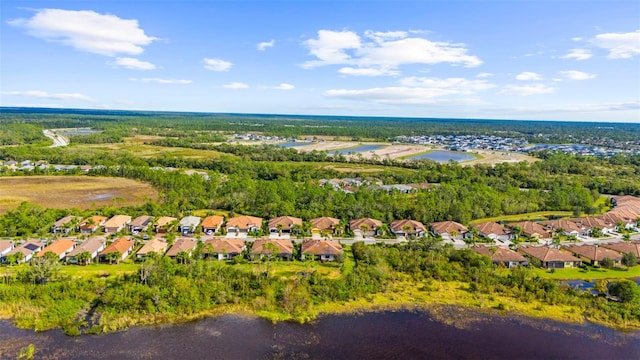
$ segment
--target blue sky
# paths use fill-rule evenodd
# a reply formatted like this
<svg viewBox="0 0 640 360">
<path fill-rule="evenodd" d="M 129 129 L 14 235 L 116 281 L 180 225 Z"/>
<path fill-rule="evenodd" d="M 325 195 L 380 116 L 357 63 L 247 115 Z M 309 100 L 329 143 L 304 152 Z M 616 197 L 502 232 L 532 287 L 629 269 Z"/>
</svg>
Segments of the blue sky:
<svg viewBox="0 0 640 360">
<path fill-rule="evenodd" d="M 640 1 L 215 1 L 1 1 L 0 6 L 0 105 L 5 106 L 29 106 L 218 112 L 519 119 L 640 122 Z"/>
</svg>

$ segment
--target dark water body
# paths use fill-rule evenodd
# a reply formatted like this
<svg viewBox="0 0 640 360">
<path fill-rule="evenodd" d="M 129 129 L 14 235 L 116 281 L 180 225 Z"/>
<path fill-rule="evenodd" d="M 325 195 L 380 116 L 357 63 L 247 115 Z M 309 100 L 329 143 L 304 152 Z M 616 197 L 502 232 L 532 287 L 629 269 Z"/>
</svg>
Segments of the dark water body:
<svg viewBox="0 0 640 360">
<path fill-rule="evenodd" d="M 416 160 L 427 159 L 439 162 L 448 162 L 451 160 L 458 162 L 466 161 L 475 159 L 475 157 L 469 154 L 459 152 L 445 151 L 434 151 L 427 153 L 413 156 L 408 158 L 410 160 Z"/>
<path fill-rule="evenodd" d="M 449 326 L 437 320 L 430 313 L 407 311 L 328 316 L 310 324 L 280 323 L 274 324 L 262 319 L 229 315 L 176 325 L 133 328 L 127 331 L 97 336 L 89 335 L 74 338 L 65 336 L 59 330 L 40 333 L 15 328 L 8 321 L 0 321 L 0 358 L 14 358 L 20 348 L 34 343 L 37 359 L 362 359 L 623 359 L 640 359 L 640 333 L 623 333 L 595 325 L 573 325 L 544 320 L 495 316 L 472 312 L 461 318 L 455 308 L 439 313 L 441 318 L 454 319 Z"/>
<path fill-rule="evenodd" d="M 355 147 L 346 149 L 330 151 L 327 153 L 332 155 L 341 154 L 346 155 L 350 153 L 358 153 L 372 151 L 379 149 L 383 146 L 381 145 L 362 145 Z"/>
</svg>

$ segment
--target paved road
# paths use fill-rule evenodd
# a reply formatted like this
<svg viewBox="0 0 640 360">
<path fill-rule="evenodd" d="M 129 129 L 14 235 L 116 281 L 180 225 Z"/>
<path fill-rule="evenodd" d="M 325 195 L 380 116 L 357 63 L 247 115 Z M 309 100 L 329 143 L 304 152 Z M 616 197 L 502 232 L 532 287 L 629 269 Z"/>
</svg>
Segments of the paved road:
<svg viewBox="0 0 640 360">
<path fill-rule="evenodd" d="M 56 134 L 49 130 L 43 130 L 43 134 L 48 138 L 49 138 L 53 141 L 53 145 L 49 146 L 52 147 L 60 147 L 69 145 L 69 141 L 64 137 L 60 135 Z"/>
</svg>

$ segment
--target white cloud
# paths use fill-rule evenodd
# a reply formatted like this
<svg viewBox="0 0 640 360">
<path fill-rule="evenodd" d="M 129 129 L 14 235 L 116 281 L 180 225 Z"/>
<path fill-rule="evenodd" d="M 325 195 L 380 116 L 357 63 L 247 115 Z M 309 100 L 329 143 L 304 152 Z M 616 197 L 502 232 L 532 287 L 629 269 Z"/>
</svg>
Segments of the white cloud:
<svg viewBox="0 0 640 360">
<path fill-rule="evenodd" d="M 534 72 L 523 72 L 515 76 L 516 80 L 527 81 L 537 81 L 542 80 L 541 76 L 538 74 Z"/>
<path fill-rule="evenodd" d="M 282 83 L 277 86 L 273 87 L 273 89 L 280 90 L 291 90 L 295 88 L 295 86 L 290 84 L 284 83 Z"/>
<path fill-rule="evenodd" d="M 498 93 L 504 95 L 511 95 L 526 96 L 544 94 L 549 94 L 554 92 L 555 88 L 547 86 L 543 84 L 533 84 L 529 85 L 525 85 L 521 86 L 517 85 L 508 85 L 504 87 L 505 88 Z"/>
<path fill-rule="evenodd" d="M 267 42 L 260 42 L 257 46 L 257 50 L 261 51 L 265 51 L 268 48 L 270 48 L 274 46 L 275 44 L 275 40 L 271 39 L 273 40 L 271 40 Z"/>
<path fill-rule="evenodd" d="M 230 62 L 219 59 L 205 58 L 203 60 L 205 68 L 212 71 L 224 72 L 229 70 L 232 66 L 233 64 Z"/>
<path fill-rule="evenodd" d="M 381 75 L 383 70 L 387 70 L 387 75 L 396 75 L 400 66 L 410 64 L 429 64 L 447 63 L 469 67 L 474 67 L 483 63 L 477 56 L 468 55 L 464 45 L 448 42 L 434 42 L 422 37 L 417 37 L 415 32 L 410 33 L 402 31 L 384 32 L 366 31 L 364 39 L 354 32 L 345 31 L 318 30 L 318 38 L 306 40 L 304 44 L 316 59 L 303 63 L 302 68 L 310 68 L 331 65 L 349 65 L 350 67 L 340 68 L 341 73 L 351 75 L 375 74 Z"/>
<path fill-rule="evenodd" d="M 592 57 L 593 56 L 590 50 L 588 49 L 581 49 L 575 48 L 577 49 L 570 49 L 568 53 L 560 57 L 560 58 L 567 59 L 573 59 L 581 61 L 582 60 L 586 60 Z"/>
<path fill-rule="evenodd" d="M 117 57 L 112 65 L 133 70 L 152 70 L 156 69 L 156 65 L 152 63 L 144 61 L 139 60 L 135 58 L 123 57 Z"/>
<path fill-rule="evenodd" d="M 241 82 L 231 82 L 233 83 L 229 83 L 222 86 L 229 89 L 242 89 L 249 88 L 249 85 L 246 84 Z"/>
<path fill-rule="evenodd" d="M 394 76 L 399 74 L 400 72 L 396 70 L 393 70 L 389 68 L 372 68 L 374 67 L 366 68 L 362 68 L 344 67 L 338 70 L 339 74 L 354 76 Z"/>
<path fill-rule="evenodd" d="M 475 76 L 478 78 L 487 78 L 493 76 L 493 74 L 488 72 L 482 72 L 484 73 L 480 73 Z"/>
<path fill-rule="evenodd" d="M 600 34 L 590 41 L 591 43 L 598 47 L 609 51 L 608 58 L 615 59 L 621 59 L 630 58 L 637 55 L 640 55 L 640 29 L 634 32 L 622 33 L 610 33 Z"/>
<path fill-rule="evenodd" d="M 27 97 L 34 98 L 43 98 L 53 100 L 78 100 L 91 102 L 94 101 L 91 97 L 78 93 L 49 93 L 44 91 L 36 90 L 31 90 L 29 91 L 17 91 L 3 92 L 3 94 L 8 95 Z"/>
<path fill-rule="evenodd" d="M 583 80 L 592 79 L 596 77 L 597 75 L 574 70 L 569 70 L 565 71 L 560 71 L 559 73 L 564 79 L 569 80 Z"/>
<path fill-rule="evenodd" d="M 147 83 L 169 84 L 191 84 L 192 80 L 178 79 L 174 79 L 152 78 L 131 78 L 128 80 L 133 81 Z"/>
<path fill-rule="evenodd" d="M 476 101 L 469 99 L 437 99 L 437 98 L 454 95 L 471 95 L 481 91 L 496 87 L 485 80 L 472 80 L 461 78 L 449 78 L 443 79 L 437 78 L 415 77 L 407 77 L 398 81 L 399 86 L 370 88 L 357 90 L 349 89 L 333 89 L 325 92 L 325 96 L 336 98 L 355 100 L 362 100 L 388 104 L 427 104 L 442 103 L 446 102 L 451 103 L 463 103 L 468 104 Z"/>
<path fill-rule="evenodd" d="M 144 46 L 148 45 L 158 39 L 145 34 L 144 30 L 140 28 L 137 20 L 127 19 L 122 19 L 114 15 L 102 14 L 92 11 L 80 11 L 56 9 L 38 9 L 33 17 L 28 19 L 21 18 L 8 21 L 10 25 L 25 28 L 30 35 L 44 40 L 63 44 L 79 50 L 102 55 L 113 56 L 120 54 L 138 55 L 144 51 Z"/>
</svg>

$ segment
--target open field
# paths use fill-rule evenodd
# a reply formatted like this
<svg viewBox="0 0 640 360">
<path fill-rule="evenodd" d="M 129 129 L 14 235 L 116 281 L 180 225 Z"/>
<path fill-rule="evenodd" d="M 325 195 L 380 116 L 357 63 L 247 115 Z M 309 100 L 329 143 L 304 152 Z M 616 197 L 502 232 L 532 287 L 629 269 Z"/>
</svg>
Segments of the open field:
<svg viewBox="0 0 640 360">
<path fill-rule="evenodd" d="M 488 218 L 478 219 L 470 221 L 471 224 L 486 222 L 498 222 L 502 221 L 509 222 L 525 221 L 546 220 L 551 216 L 562 218 L 574 216 L 571 211 L 539 211 L 541 212 L 524 213 L 522 214 L 506 215 Z"/>
<path fill-rule="evenodd" d="M 636 278 L 640 277 L 640 266 L 636 266 L 626 269 L 620 269 L 588 268 L 587 270 L 578 268 L 556 269 L 553 273 L 544 269 L 538 268 L 533 269 L 534 273 L 542 278 L 558 280 L 588 280 L 607 279 L 630 278 Z"/>
<path fill-rule="evenodd" d="M 95 207 L 115 205 L 122 206 L 141 204 L 150 199 L 154 201 L 157 197 L 157 192 L 151 185 L 132 180 L 120 178 L 77 176 L 30 176 L 26 177 L 19 176 L 15 177 L 0 177 L 0 214 L 16 207 L 22 202 L 27 201 L 49 208 L 57 208 L 62 209 L 75 208 L 84 209 Z"/>
<path fill-rule="evenodd" d="M 126 138 L 124 143 L 104 144 L 72 144 L 73 146 L 69 147 L 68 151 L 79 151 L 84 153 L 88 152 L 107 151 L 127 151 L 133 153 L 137 156 L 144 158 L 164 156 L 189 158 L 198 159 L 208 159 L 220 157 L 221 153 L 213 150 L 202 150 L 186 148 L 157 146 L 144 144 L 144 142 L 153 141 L 162 137 L 142 136 Z"/>
</svg>

